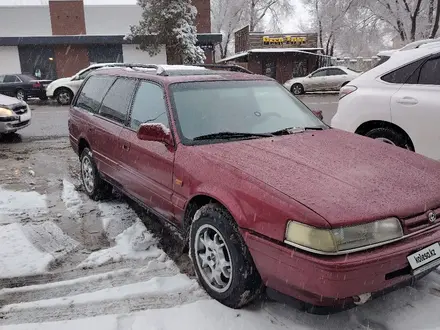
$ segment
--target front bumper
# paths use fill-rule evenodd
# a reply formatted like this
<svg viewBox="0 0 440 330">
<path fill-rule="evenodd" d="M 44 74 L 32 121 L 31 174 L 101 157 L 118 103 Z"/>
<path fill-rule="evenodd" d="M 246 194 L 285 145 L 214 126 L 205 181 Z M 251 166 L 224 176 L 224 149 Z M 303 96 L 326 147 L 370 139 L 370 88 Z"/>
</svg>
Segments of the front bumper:
<svg viewBox="0 0 440 330">
<path fill-rule="evenodd" d="M 24 128 L 30 125 L 31 123 L 31 112 L 29 109 L 26 113 L 20 116 L 20 120 L 11 121 L 7 121 L 3 120 L 0 117 L 0 133 L 4 134 L 16 132 L 16 131 Z"/>
<path fill-rule="evenodd" d="M 248 232 L 244 232 L 244 237 L 256 265 L 265 284 L 269 288 L 315 306 L 343 306 L 354 302 L 353 297 L 368 293 L 374 294 L 395 287 L 402 283 L 410 281 L 414 278 L 407 260 L 407 256 L 437 242 L 440 242 L 440 228 L 437 224 L 428 230 L 410 237 L 398 242 L 362 252 L 333 257 L 320 256 L 285 246 Z M 432 269 L 426 269 L 425 273 L 437 267 L 433 265 Z"/>
</svg>

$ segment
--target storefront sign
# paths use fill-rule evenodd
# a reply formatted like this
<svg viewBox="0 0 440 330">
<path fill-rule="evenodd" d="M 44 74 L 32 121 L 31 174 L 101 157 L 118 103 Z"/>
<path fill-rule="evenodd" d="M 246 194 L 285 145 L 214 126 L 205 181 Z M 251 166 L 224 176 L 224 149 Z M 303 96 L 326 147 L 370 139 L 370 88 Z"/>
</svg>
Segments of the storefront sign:
<svg viewBox="0 0 440 330">
<path fill-rule="evenodd" d="M 307 39 L 306 37 L 292 36 L 274 37 L 264 36 L 263 39 L 263 44 L 266 45 L 302 45 L 306 43 Z"/>
</svg>

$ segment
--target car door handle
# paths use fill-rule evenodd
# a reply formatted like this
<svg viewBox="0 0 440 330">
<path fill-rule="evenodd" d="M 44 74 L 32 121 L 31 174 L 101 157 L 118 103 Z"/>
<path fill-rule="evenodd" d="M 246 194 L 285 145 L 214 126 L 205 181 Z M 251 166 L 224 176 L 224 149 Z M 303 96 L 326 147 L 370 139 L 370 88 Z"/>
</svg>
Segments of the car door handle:
<svg viewBox="0 0 440 330">
<path fill-rule="evenodd" d="M 397 103 L 405 105 L 414 105 L 418 104 L 418 100 L 414 98 L 410 97 L 404 97 L 397 100 Z"/>
</svg>

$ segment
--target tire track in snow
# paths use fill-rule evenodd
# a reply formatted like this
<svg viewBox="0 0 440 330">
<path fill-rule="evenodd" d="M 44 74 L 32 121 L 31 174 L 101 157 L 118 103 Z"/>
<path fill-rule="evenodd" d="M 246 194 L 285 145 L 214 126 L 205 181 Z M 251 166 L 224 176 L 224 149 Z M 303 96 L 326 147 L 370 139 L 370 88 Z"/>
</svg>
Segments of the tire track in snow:
<svg viewBox="0 0 440 330">
<path fill-rule="evenodd" d="M 154 277 L 148 281 L 135 283 L 117 287 L 112 287 L 97 291 L 66 297 L 34 301 L 22 304 L 4 305 L 0 310 L 1 325 L 21 323 L 34 323 L 74 319 L 109 314 L 129 313 L 149 309 L 168 308 L 193 302 L 207 298 L 206 294 L 195 281 L 188 278 L 183 273 L 170 277 Z"/>
<path fill-rule="evenodd" d="M 76 279 L 37 285 L 28 286 L 17 288 L 8 288 L 0 290 L 0 301 L 9 305 L 21 303 L 63 297 L 67 297 L 97 291 L 108 288 L 120 286 L 140 282 L 144 282 L 156 277 L 163 277 L 172 276 L 178 274 L 178 270 L 171 261 L 165 262 L 160 262 L 152 259 L 145 267 L 134 269 L 127 268 L 109 272 L 82 277 Z"/>
</svg>

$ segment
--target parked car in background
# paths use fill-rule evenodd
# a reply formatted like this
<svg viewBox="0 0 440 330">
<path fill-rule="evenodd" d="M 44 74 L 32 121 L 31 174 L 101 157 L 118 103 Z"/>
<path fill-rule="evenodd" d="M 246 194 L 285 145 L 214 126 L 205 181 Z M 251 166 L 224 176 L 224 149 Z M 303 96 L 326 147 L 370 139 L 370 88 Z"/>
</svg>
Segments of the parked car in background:
<svg viewBox="0 0 440 330">
<path fill-rule="evenodd" d="M 0 134 L 7 134 L 14 133 L 18 130 L 22 129 L 30 125 L 31 121 L 31 111 L 28 105 L 23 101 L 16 98 L 0 94 Z"/>
<path fill-rule="evenodd" d="M 341 89 L 338 110 L 331 122 L 330 126 L 370 137 L 387 143 L 414 151 L 436 160 L 440 160 L 440 132 L 438 128 L 440 121 L 440 43 L 433 43 L 421 48 L 394 53 L 388 61 L 365 73 Z"/>
<path fill-rule="evenodd" d="M 46 88 L 51 82 L 51 80 L 43 80 L 29 74 L 11 74 L 1 75 L 0 73 L 0 93 L 5 95 L 12 96 L 25 101 L 29 98 L 39 98 L 42 100 L 47 100 Z"/>
<path fill-rule="evenodd" d="M 341 87 L 360 75 L 360 73 L 341 66 L 333 66 L 331 67 L 324 67 L 317 70 L 305 77 L 293 78 L 284 83 L 284 87 L 291 91 L 295 95 L 303 94 L 307 92 L 324 91 L 339 91 Z"/>
<path fill-rule="evenodd" d="M 106 68 L 96 71 L 86 78 L 70 108 L 69 127 L 71 146 L 79 156 L 81 176 L 85 191 L 93 200 L 103 197 L 115 187 L 178 229 L 189 245 L 189 252 L 199 281 L 211 296 L 227 306 L 238 308 L 250 302 L 266 288 L 269 295 L 280 292 L 313 305 L 347 307 L 365 303 L 375 294 L 426 275 L 440 264 L 440 163 L 411 152 L 353 134 L 330 128 L 321 121 L 301 102 L 273 79 L 264 76 L 180 66 L 146 66 L 147 70 L 134 66 L 130 68 Z"/>
<path fill-rule="evenodd" d="M 86 76 L 95 70 L 107 66 L 111 66 L 120 64 L 122 63 L 97 63 L 99 64 L 94 64 L 84 69 L 83 69 L 73 76 L 69 77 L 61 78 L 53 81 L 47 88 L 47 97 L 57 100 L 58 103 L 62 105 L 66 105 L 70 104 L 74 96 L 78 90 Z"/>
</svg>

